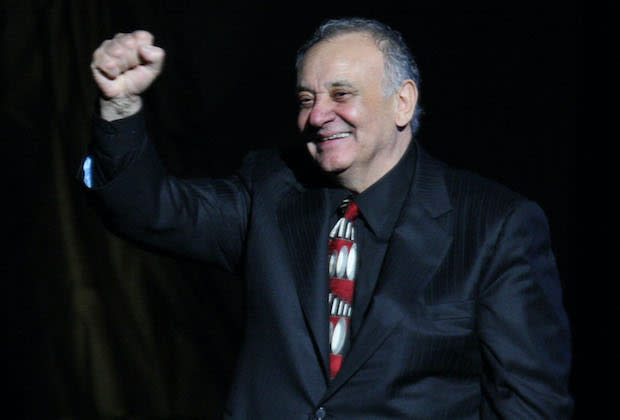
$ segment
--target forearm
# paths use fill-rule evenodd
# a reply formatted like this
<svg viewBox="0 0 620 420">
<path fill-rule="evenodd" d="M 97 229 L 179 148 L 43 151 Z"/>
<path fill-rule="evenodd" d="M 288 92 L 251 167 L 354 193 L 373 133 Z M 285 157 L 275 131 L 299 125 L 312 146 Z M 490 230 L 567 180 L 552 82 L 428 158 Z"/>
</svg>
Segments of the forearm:
<svg viewBox="0 0 620 420">
<path fill-rule="evenodd" d="M 149 246 L 217 264 L 231 270 L 236 268 L 241 252 L 249 205 L 247 191 L 237 177 L 199 181 L 183 180 L 168 175 L 147 135 L 142 111 L 130 117 L 110 122 L 95 118 L 95 139 L 92 148 L 93 161 L 104 175 L 98 179 L 94 177 L 94 185 L 89 190 L 89 195 L 108 227 L 115 233 Z"/>
<path fill-rule="evenodd" d="M 88 169 L 83 168 L 89 182 L 85 184 L 90 188 L 98 188 L 110 182 L 133 161 L 137 153 L 142 147 L 146 140 L 146 131 L 142 111 L 138 112 L 125 118 L 108 121 L 101 117 L 100 112 L 96 112 L 93 118 L 93 128 L 92 141 L 89 147 L 88 157 L 86 158 Z"/>
</svg>

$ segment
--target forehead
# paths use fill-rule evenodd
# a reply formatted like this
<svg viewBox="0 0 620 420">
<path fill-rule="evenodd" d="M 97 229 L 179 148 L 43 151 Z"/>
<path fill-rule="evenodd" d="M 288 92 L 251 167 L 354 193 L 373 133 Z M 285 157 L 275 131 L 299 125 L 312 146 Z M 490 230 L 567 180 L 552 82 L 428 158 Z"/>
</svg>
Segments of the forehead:
<svg viewBox="0 0 620 420">
<path fill-rule="evenodd" d="M 306 54 L 298 73 L 298 85 L 303 86 L 314 84 L 328 84 L 337 80 L 348 80 L 352 82 L 358 80 L 373 80 L 380 81 L 383 74 L 383 55 L 370 35 L 363 33 L 346 33 L 315 44 Z"/>
</svg>

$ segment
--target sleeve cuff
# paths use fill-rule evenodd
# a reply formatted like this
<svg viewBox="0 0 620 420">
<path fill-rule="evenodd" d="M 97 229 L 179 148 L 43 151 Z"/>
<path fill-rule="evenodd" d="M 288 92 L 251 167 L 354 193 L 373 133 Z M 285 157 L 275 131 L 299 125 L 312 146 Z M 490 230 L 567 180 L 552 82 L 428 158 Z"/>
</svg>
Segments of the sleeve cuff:
<svg viewBox="0 0 620 420">
<path fill-rule="evenodd" d="M 95 141 L 93 145 L 99 153 L 115 161 L 139 149 L 143 140 L 145 132 L 145 125 L 143 113 L 141 109 L 139 112 L 129 117 L 113 121 L 107 121 L 102 119 L 99 115 L 95 115 L 93 120 L 94 134 Z"/>
<path fill-rule="evenodd" d="M 80 169 L 80 181 L 90 189 L 96 188 L 112 180 L 133 161 L 146 139 L 146 131 L 143 111 L 139 112 L 129 117 L 113 121 L 105 121 L 96 113 L 93 117 L 93 141 L 90 146 L 88 155 L 84 160 Z"/>
</svg>

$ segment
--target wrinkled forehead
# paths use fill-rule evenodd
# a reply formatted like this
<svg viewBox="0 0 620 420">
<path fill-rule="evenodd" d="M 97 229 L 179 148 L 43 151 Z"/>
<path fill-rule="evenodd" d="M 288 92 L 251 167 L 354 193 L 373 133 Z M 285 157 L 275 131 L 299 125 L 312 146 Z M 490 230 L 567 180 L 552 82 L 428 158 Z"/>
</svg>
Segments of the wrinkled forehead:
<svg viewBox="0 0 620 420">
<path fill-rule="evenodd" d="M 349 73 L 358 74 L 362 73 L 374 77 L 382 78 L 384 68 L 383 55 L 371 35 L 361 32 L 354 32 L 337 35 L 321 41 L 311 47 L 306 53 L 298 69 L 297 78 L 298 84 L 303 83 L 306 78 L 343 76 Z"/>
</svg>

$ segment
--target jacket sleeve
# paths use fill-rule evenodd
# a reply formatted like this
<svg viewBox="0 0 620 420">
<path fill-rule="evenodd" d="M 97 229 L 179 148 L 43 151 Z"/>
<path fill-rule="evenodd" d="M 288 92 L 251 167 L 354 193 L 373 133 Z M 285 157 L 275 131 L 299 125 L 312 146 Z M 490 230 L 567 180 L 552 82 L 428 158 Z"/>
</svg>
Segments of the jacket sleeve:
<svg viewBox="0 0 620 420">
<path fill-rule="evenodd" d="M 496 239 L 494 252 L 488 263 L 488 269 L 481 285 L 477 321 L 484 365 L 482 384 L 483 396 L 481 410 L 483 419 L 570 419 L 572 410 L 572 400 L 567 390 L 571 360 L 569 324 L 562 303 L 561 288 L 554 258 L 551 250 L 547 221 L 541 209 L 532 202 L 524 201 L 514 207 L 505 219 Z"/>
<path fill-rule="evenodd" d="M 142 118 L 139 114 L 133 121 L 103 122 L 95 123 L 95 140 L 89 157 L 92 161 L 92 187 L 87 189 L 89 200 L 101 215 L 106 226 L 116 234 L 136 242 L 143 246 L 216 264 L 231 271 L 237 271 L 242 253 L 250 205 L 248 186 L 238 175 L 222 179 L 205 179 L 183 180 L 167 174 L 145 131 Z"/>
</svg>

